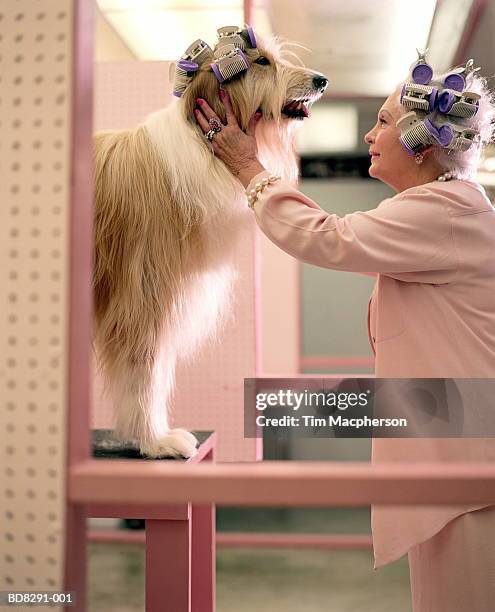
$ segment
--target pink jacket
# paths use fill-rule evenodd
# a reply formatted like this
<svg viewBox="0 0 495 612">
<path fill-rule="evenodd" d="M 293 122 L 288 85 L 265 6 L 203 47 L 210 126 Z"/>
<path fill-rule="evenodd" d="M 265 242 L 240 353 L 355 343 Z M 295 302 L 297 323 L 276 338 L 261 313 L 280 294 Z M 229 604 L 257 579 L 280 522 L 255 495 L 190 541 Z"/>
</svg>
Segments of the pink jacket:
<svg viewBox="0 0 495 612">
<path fill-rule="evenodd" d="M 326 212 L 288 183 L 279 182 L 266 186 L 253 207 L 258 225 L 270 240 L 298 260 L 326 268 L 376 275 L 376 282 L 368 307 L 368 326 L 370 343 L 375 354 L 375 373 L 377 377 L 460 378 L 495 378 L 495 211 L 481 186 L 473 182 L 453 180 L 445 183 L 437 181 L 409 189 L 380 203 L 378 207 L 366 212 L 356 212 L 340 217 Z M 401 557 L 413 546 L 431 537 L 456 516 L 486 505 L 460 506 L 372 506 L 372 527 L 376 568 Z M 495 461 L 495 439 L 409 439 L 397 439 L 374 439 L 372 445 L 372 462 L 438 460 Z M 263 172 L 253 179 L 248 191 L 263 177 Z"/>
</svg>

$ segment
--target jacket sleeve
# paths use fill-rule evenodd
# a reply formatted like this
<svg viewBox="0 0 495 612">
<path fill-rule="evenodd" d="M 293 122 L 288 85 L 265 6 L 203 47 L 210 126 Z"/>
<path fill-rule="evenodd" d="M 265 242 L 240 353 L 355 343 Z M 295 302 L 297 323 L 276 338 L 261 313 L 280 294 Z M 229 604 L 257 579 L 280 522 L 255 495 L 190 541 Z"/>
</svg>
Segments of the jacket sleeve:
<svg viewBox="0 0 495 612">
<path fill-rule="evenodd" d="M 269 239 L 286 252 L 301 261 L 330 269 L 370 274 L 383 274 L 407 282 L 427 282 L 437 284 L 451 282 L 455 276 L 458 266 L 450 216 L 441 196 L 426 188 L 421 187 L 410 189 L 390 199 L 385 200 L 375 209 L 364 212 L 354 212 L 341 217 L 326 212 L 310 199 L 287 183 L 276 182 L 264 188 L 254 205 L 255 216 L 259 226 Z M 250 184 L 249 191 L 259 179 L 259 174 Z"/>
</svg>

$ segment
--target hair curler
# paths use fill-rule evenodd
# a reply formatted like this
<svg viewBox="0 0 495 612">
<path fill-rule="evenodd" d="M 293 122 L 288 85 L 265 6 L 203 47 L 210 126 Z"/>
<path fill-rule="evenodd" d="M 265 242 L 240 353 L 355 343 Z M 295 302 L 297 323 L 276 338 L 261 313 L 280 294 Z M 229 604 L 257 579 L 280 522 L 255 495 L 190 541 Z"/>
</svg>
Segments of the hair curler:
<svg viewBox="0 0 495 612">
<path fill-rule="evenodd" d="M 417 48 L 418 58 L 411 71 L 411 76 L 415 84 L 424 85 L 428 85 L 433 77 L 433 71 L 429 64 L 427 64 L 426 60 L 427 48 L 424 52 L 420 52 Z"/>
<path fill-rule="evenodd" d="M 451 143 L 454 136 L 454 133 L 450 125 L 444 124 L 439 125 L 435 125 L 429 118 L 424 118 L 424 123 L 431 136 L 433 140 L 431 143 L 434 141 L 443 147 L 448 147 Z"/>
<path fill-rule="evenodd" d="M 452 90 L 459 92 L 463 91 L 466 85 L 465 79 L 460 68 L 460 70 L 449 73 L 444 79 L 443 83 L 446 88 Z"/>
<path fill-rule="evenodd" d="M 211 65 L 213 71 L 218 81 L 221 83 L 238 75 L 247 70 L 249 66 L 249 64 L 246 56 L 241 49 L 237 48 L 232 44 L 225 44 L 215 50 L 215 60 Z"/>
<path fill-rule="evenodd" d="M 173 89 L 172 94 L 177 97 L 181 97 L 184 92 L 189 85 L 194 74 L 199 68 L 199 64 L 185 60 L 180 60 L 175 65 L 175 72 L 173 78 Z"/>
<path fill-rule="evenodd" d="M 245 39 L 240 35 L 241 33 L 237 26 L 226 26 L 218 29 L 217 31 L 218 41 L 215 47 L 215 51 L 216 50 L 227 45 L 232 45 L 237 48 L 245 51 L 246 45 Z"/>
<path fill-rule="evenodd" d="M 198 70 L 200 65 L 212 51 L 208 44 L 200 39 L 196 39 L 186 50 L 179 61 L 170 65 L 169 76 L 170 80 L 173 80 L 173 87 L 172 96 L 181 97 Z"/>
<path fill-rule="evenodd" d="M 434 110 L 437 98 L 438 91 L 437 88 L 431 86 L 413 83 L 405 83 L 402 89 L 400 97 L 400 102 L 407 107 L 412 109 L 416 108 L 425 112 L 430 112 Z"/>
<path fill-rule="evenodd" d="M 401 118 L 396 125 L 401 131 L 400 141 L 410 154 L 414 154 L 429 145 L 438 144 L 443 147 L 447 147 L 451 144 L 454 137 L 454 133 L 450 126 L 442 124 L 438 126 L 432 123 L 432 121 L 425 117 L 420 117 L 414 110 Z"/>
<path fill-rule="evenodd" d="M 246 26 L 244 30 L 242 30 L 240 34 L 246 42 L 247 45 L 252 48 L 257 48 L 257 43 L 255 35 L 253 30 L 251 26 Z"/>
<path fill-rule="evenodd" d="M 431 144 L 432 137 L 423 120 L 415 111 L 412 111 L 403 116 L 396 124 L 396 125 L 401 131 L 400 141 L 409 153 L 413 155 L 429 144 Z"/>
<path fill-rule="evenodd" d="M 438 95 L 438 110 L 442 113 L 468 119 L 474 117 L 478 111 L 479 105 L 480 95 L 473 92 L 463 91 L 465 92 L 460 93 L 451 89 L 445 89 Z"/>
<path fill-rule="evenodd" d="M 201 65 L 206 59 L 209 54 L 213 52 L 211 48 L 206 42 L 201 39 L 197 39 L 187 48 L 181 59 Z"/>
<path fill-rule="evenodd" d="M 471 128 L 461 128 L 457 126 L 453 126 L 454 137 L 451 142 L 447 147 L 448 149 L 453 150 L 464 152 L 468 150 L 477 140 L 479 135 L 479 131 Z"/>
</svg>

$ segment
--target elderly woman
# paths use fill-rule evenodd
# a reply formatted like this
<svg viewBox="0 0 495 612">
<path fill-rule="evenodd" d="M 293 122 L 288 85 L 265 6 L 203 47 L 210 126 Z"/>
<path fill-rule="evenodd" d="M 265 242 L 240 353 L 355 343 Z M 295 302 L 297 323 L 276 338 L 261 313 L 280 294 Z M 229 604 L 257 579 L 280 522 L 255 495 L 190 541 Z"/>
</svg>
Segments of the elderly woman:
<svg viewBox="0 0 495 612">
<path fill-rule="evenodd" d="M 299 260 L 327 268 L 375 275 L 377 280 L 368 306 L 368 324 L 377 377 L 420 377 L 495 378 L 495 212 L 482 187 L 473 180 L 482 145 L 492 138 L 493 102 L 484 82 L 468 62 L 467 66 L 436 76 L 422 55 L 410 70 L 409 79 L 388 97 L 378 112 L 376 125 L 364 136 L 371 156 L 370 175 L 390 185 L 398 194 L 369 211 L 351 213 L 341 217 L 326 212 L 291 185 L 270 174 L 258 161 L 255 132 L 258 114 L 253 117 L 246 132 L 239 130 L 226 92 L 221 92 L 228 123 L 212 134 L 208 121 L 216 117 L 206 101 L 199 99 L 196 120 L 208 135 L 216 154 L 246 188 L 247 197 L 260 229 L 279 247 Z M 453 506 L 372 507 L 372 517 L 375 569 L 408 553 L 414 612 L 487 612 L 495 607 L 495 507 L 483 504 Z M 373 439 L 372 461 L 492 461 L 495 457 L 495 439 Z"/>
</svg>

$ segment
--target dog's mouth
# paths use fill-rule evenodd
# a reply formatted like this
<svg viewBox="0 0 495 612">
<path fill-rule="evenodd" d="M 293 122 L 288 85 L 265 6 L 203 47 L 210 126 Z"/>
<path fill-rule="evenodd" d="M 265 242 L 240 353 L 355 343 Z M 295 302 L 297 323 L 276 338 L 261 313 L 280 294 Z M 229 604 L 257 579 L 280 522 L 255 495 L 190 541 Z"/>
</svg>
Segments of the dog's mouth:
<svg viewBox="0 0 495 612">
<path fill-rule="evenodd" d="M 309 98 L 304 99 L 295 99 L 290 101 L 284 105 L 281 111 L 283 115 L 290 119 L 295 119 L 302 120 L 310 116 L 310 107 L 312 103 Z"/>
<path fill-rule="evenodd" d="M 291 98 L 284 105 L 281 110 L 281 115 L 287 119 L 294 120 L 299 120 L 301 121 L 310 116 L 312 105 L 321 97 L 321 93 L 315 95 L 312 91 L 310 94 L 306 93 L 304 97 Z M 257 108 L 258 112 L 263 112 L 262 108 Z M 270 113 L 270 118 L 274 118 Z"/>
<path fill-rule="evenodd" d="M 301 120 L 301 121 L 310 116 L 312 106 L 316 101 L 320 99 L 323 92 L 319 90 L 309 90 L 294 98 L 290 98 L 284 105 L 281 110 L 282 115 L 289 119 Z"/>
</svg>

